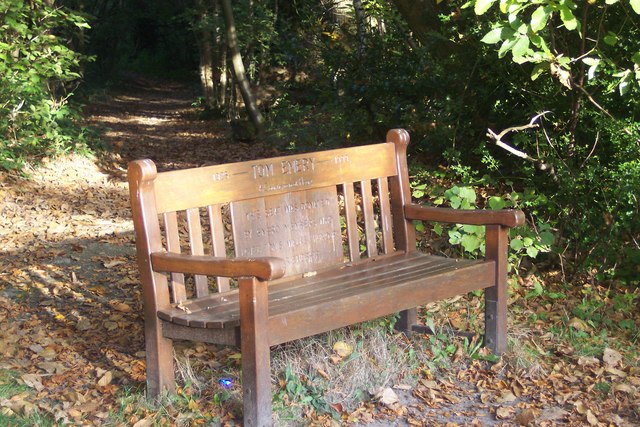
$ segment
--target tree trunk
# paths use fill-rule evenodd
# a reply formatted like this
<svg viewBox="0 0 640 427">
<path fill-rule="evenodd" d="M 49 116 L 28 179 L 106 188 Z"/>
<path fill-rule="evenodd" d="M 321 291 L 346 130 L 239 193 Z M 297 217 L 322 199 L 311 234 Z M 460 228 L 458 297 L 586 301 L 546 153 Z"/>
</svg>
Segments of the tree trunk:
<svg viewBox="0 0 640 427">
<path fill-rule="evenodd" d="M 235 77 L 237 82 L 248 114 L 255 128 L 257 136 L 262 136 L 264 132 L 264 119 L 258 108 L 247 78 L 244 66 L 238 45 L 236 31 L 231 4 L 231 0 L 222 0 L 223 11 L 227 30 L 227 41 L 230 52 L 232 56 L 232 64 Z"/>
<path fill-rule="evenodd" d="M 357 36 L 357 50 L 358 58 L 362 58 L 365 48 L 365 32 L 366 34 L 365 21 L 366 17 L 363 8 L 362 4 L 362 0 L 353 0 L 353 5 L 355 13 L 356 20 Z"/>
<path fill-rule="evenodd" d="M 205 105 L 207 109 L 211 109 L 215 101 L 215 83 L 213 73 L 213 57 L 212 53 L 213 49 L 212 43 L 213 39 L 213 35 L 210 28 L 210 16 L 209 5 L 202 0 L 197 0 L 197 6 L 199 13 L 200 43 L 199 44 L 200 62 L 199 67 L 201 84 L 205 101 Z"/>
</svg>

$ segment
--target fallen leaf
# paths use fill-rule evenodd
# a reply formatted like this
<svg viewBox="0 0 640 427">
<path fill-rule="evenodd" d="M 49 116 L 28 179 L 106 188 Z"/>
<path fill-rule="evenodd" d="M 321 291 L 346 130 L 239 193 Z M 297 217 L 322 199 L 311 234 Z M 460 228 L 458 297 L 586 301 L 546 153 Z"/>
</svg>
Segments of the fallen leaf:
<svg viewBox="0 0 640 427">
<path fill-rule="evenodd" d="M 389 387 L 380 390 L 376 395 L 378 401 L 386 406 L 390 406 L 395 404 L 399 402 L 399 399 L 396 393 Z"/>
<path fill-rule="evenodd" d="M 352 354 L 353 350 L 353 348 L 348 344 L 342 341 L 337 341 L 333 346 L 333 350 L 336 354 L 342 358 L 348 357 L 348 356 Z"/>
<path fill-rule="evenodd" d="M 113 304 L 113 308 L 118 311 L 121 312 L 127 313 L 132 312 L 132 308 L 128 304 L 119 302 Z"/>
<path fill-rule="evenodd" d="M 613 375 L 623 378 L 627 376 L 627 375 L 624 371 L 608 366 L 606 369 L 605 367 L 605 371 Z"/>
<path fill-rule="evenodd" d="M 118 322 L 106 321 L 102 323 L 104 324 L 103 325 L 108 331 L 112 331 L 118 329 Z"/>
<path fill-rule="evenodd" d="M 517 397 L 510 391 L 503 391 L 500 396 L 496 399 L 496 403 L 500 404 L 505 403 L 513 402 L 513 401 L 517 400 Z"/>
<path fill-rule="evenodd" d="M 578 330 L 585 331 L 585 332 L 590 330 L 591 329 L 587 323 L 581 319 L 577 318 L 578 317 L 574 317 L 569 321 L 568 326 L 572 327 Z"/>
<path fill-rule="evenodd" d="M 132 427 L 148 427 L 152 425 L 152 420 L 150 419 L 145 418 L 136 422 Z"/>
<path fill-rule="evenodd" d="M 76 328 L 80 331 L 84 331 L 92 329 L 93 327 L 92 323 L 87 319 L 85 318 L 80 318 L 76 323 Z"/>
<path fill-rule="evenodd" d="M 25 374 L 20 377 L 26 386 L 36 389 L 38 392 L 43 390 L 44 388 L 43 384 L 41 382 L 41 378 L 39 375 L 33 374 Z"/>
<path fill-rule="evenodd" d="M 104 387 L 110 384 L 112 380 L 112 375 L 111 371 L 107 371 L 99 380 L 97 384 L 99 386 Z"/>
<path fill-rule="evenodd" d="M 581 356 L 578 359 L 578 365 L 581 366 L 597 366 L 601 363 L 600 362 L 597 358 L 593 357 Z"/>
<path fill-rule="evenodd" d="M 56 357 L 57 353 L 56 352 L 53 348 L 49 347 L 47 347 L 39 353 L 40 356 L 48 360 L 50 360 Z"/>
<path fill-rule="evenodd" d="M 522 426 L 527 426 L 531 424 L 532 424 L 535 419 L 535 414 L 533 410 L 531 409 L 526 409 L 517 413 L 515 418 L 517 423 Z"/>
<path fill-rule="evenodd" d="M 112 268 L 119 265 L 125 264 L 125 261 L 119 260 L 114 260 L 110 261 L 107 261 L 103 263 L 104 267 L 108 268 Z"/>
<path fill-rule="evenodd" d="M 619 384 L 614 385 L 613 390 L 625 393 L 630 394 L 634 393 L 635 391 L 630 385 L 623 383 Z"/>
<path fill-rule="evenodd" d="M 515 413 L 515 409 L 512 407 L 498 407 L 496 411 L 496 417 L 501 420 L 509 418 Z"/>
<path fill-rule="evenodd" d="M 574 406 L 579 414 L 584 415 L 587 413 L 588 409 L 582 401 L 576 401 L 574 404 Z"/>
<path fill-rule="evenodd" d="M 607 366 L 613 367 L 619 363 L 623 358 L 623 356 L 618 352 L 610 348 L 605 348 L 603 355 L 603 360 Z"/>
<path fill-rule="evenodd" d="M 599 422 L 597 418 L 592 412 L 591 410 L 587 410 L 586 416 L 588 423 L 592 426 L 597 426 Z"/>
</svg>

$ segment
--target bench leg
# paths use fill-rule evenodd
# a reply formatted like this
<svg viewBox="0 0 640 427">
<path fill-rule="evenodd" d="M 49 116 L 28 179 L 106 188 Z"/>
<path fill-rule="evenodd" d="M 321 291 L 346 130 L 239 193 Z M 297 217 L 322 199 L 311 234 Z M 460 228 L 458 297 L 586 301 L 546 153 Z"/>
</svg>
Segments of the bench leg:
<svg viewBox="0 0 640 427">
<path fill-rule="evenodd" d="M 400 315 L 395 325 L 395 329 L 399 332 L 401 332 L 408 336 L 411 336 L 413 332 L 413 328 L 417 323 L 417 308 L 411 308 L 400 312 Z"/>
<path fill-rule="evenodd" d="M 485 345 L 491 349 L 493 353 L 499 355 L 507 350 L 507 301 L 508 297 L 507 274 L 507 268 L 508 228 L 497 225 L 488 225 L 486 228 L 486 258 L 496 262 L 496 282 L 495 286 L 485 289 Z"/>
<path fill-rule="evenodd" d="M 270 351 L 268 339 L 268 293 L 267 284 L 253 279 L 240 279 L 239 284 L 241 339 L 243 399 L 244 412 L 243 417 L 244 426 L 266 427 L 272 425 L 272 404 L 270 358 Z"/>
<path fill-rule="evenodd" d="M 170 393 L 175 393 L 175 386 L 173 356 L 173 341 L 162 336 L 160 321 L 156 318 L 145 319 L 145 338 L 147 387 L 147 397 L 156 399 L 164 389 Z"/>
</svg>

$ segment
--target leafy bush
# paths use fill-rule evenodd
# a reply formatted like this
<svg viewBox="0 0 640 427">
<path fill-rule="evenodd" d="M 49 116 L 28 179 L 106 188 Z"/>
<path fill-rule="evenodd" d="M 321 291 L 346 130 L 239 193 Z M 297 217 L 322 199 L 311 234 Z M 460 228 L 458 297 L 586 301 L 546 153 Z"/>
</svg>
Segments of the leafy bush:
<svg viewBox="0 0 640 427">
<path fill-rule="evenodd" d="M 84 18 L 68 9 L 53 6 L 43 0 L 25 2 L 18 0 L 3 0 L 0 25 L 0 74 L 4 77 L 0 89 L 0 169 L 18 169 L 25 160 L 76 149 L 84 144 L 84 130 L 77 127 L 78 109 L 69 104 L 74 82 L 80 78 L 79 69 L 82 57 L 71 49 L 66 38 L 76 30 L 89 27 Z"/>
</svg>

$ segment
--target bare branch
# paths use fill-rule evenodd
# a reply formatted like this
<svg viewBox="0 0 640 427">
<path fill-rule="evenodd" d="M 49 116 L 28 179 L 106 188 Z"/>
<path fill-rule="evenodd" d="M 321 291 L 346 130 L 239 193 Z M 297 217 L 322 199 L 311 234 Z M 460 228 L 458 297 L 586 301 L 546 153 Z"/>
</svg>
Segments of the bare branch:
<svg viewBox="0 0 640 427">
<path fill-rule="evenodd" d="M 550 111 L 545 111 L 538 114 L 533 117 L 528 124 L 519 126 L 510 127 L 503 130 L 498 134 L 497 134 L 489 128 L 486 135 L 497 144 L 496 145 L 519 157 L 532 162 L 538 162 L 539 160 L 530 156 L 526 153 L 522 151 L 510 146 L 502 141 L 502 138 L 510 132 L 519 132 L 525 130 L 539 127 L 538 120 L 545 115 L 550 113 Z"/>
<path fill-rule="evenodd" d="M 548 163 L 543 158 L 535 158 L 526 153 L 511 146 L 502 141 L 502 138 L 510 132 L 516 132 L 539 127 L 538 120 L 545 115 L 550 113 L 550 111 L 545 111 L 533 117 L 528 124 L 519 126 L 509 127 L 497 134 L 492 129 L 487 129 L 487 137 L 494 141 L 496 145 L 516 156 L 536 164 L 536 166 L 539 170 L 547 172 L 551 176 L 553 180 L 557 182 L 558 178 L 553 165 Z"/>
</svg>

